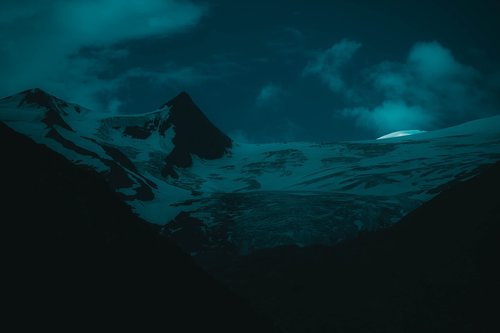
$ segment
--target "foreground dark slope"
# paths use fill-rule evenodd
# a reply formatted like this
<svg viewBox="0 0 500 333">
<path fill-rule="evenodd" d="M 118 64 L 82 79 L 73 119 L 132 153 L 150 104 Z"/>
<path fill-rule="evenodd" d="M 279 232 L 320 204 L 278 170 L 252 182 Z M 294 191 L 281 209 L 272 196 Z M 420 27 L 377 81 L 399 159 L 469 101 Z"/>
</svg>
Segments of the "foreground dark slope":
<svg viewBox="0 0 500 333">
<path fill-rule="evenodd" d="M 64 327 L 69 331 L 83 327 L 122 329 L 139 325 L 139 332 L 153 327 L 172 332 L 196 332 L 200 330 L 211 332 L 276 332 L 267 321 L 259 317 L 239 300 L 212 280 L 192 262 L 190 258 L 155 232 L 144 222 L 138 219 L 95 173 L 76 167 L 44 146 L 38 145 L 0 123 L 2 214 L 1 232 L 2 244 L 2 317 L 12 319 L 18 329 L 24 325 L 32 325 L 40 330 L 44 328 Z"/>
<path fill-rule="evenodd" d="M 290 332 L 499 332 L 500 326 L 497 317 L 499 276 L 497 272 L 500 249 L 500 163 L 497 163 L 479 176 L 449 189 L 404 218 L 401 222 L 390 229 L 365 234 L 333 248 L 300 248 L 292 247 L 263 251 L 232 264 L 231 268 L 221 269 L 219 274 L 232 288 L 264 308 Z"/>
</svg>

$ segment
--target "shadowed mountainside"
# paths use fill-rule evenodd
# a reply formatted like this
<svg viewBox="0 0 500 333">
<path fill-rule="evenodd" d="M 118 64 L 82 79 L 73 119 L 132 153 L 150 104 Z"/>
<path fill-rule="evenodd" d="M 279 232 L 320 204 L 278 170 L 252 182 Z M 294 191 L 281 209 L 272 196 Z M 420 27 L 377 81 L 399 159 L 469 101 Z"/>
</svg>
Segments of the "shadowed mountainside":
<svg viewBox="0 0 500 333">
<path fill-rule="evenodd" d="M 271 324 L 218 284 L 194 264 L 191 259 L 132 213 L 130 209 L 95 172 L 74 165 L 45 146 L 34 144 L 31 140 L 0 123 L 0 146 L 2 153 L 2 270 L 3 286 L 2 290 L 3 316 L 13 321 L 17 328 L 33 325 L 39 329 L 60 327 L 69 330 L 86 327 L 91 329 L 108 327 L 114 330 L 137 327 L 141 332 L 156 327 L 166 331 L 191 332 L 205 331 L 226 332 L 277 332 Z"/>
<path fill-rule="evenodd" d="M 225 258 L 215 250 L 207 266 L 222 281 L 278 321 L 289 332 L 479 332 L 496 323 L 491 315 L 498 279 L 495 270 L 500 214 L 500 164 L 484 169 L 499 158 L 498 117 L 479 120 L 405 141 L 276 145 L 235 145 L 229 154 L 223 154 L 232 142 L 212 125 L 186 95 L 181 94 L 166 108 L 142 115 L 101 118 L 86 109 L 65 102 L 35 89 L 0 100 L 0 112 L 6 124 L 45 146 L 41 146 L 1 125 L 3 211 L 2 238 L 7 315 L 21 322 L 76 323 L 95 324 L 102 318 L 124 327 L 140 320 L 142 328 L 160 323 L 168 327 L 184 325 L 185 331 L 203 329 L 222 331 L 266 331 L 271 326 L 195 266 L 191 259 L 162 237 L 151 226 L 134 216 L 121 198 L 127 200 L 141 216 L 151 222 L 166 220 L 162 209 L 176 207 L 177 218 L 164 229 L 189 252 L 226 246 L 243 245 L 239 256 Z M 372 232 L 381 226 L 391 225 L 415 207 L 412 195 L 431 197 L 437 192 L 444 192 L 389 229 Z M 336 244 L 332 242 L 317 243 L 317 235 L 349 240 L 332 247 L 281 247 L 259 250 L 285 244 Z M 179 178 L 160 175 L 170 165 Z M 307 195 L 287 194 L 294 187 Z M 327 190 L 328 197 L 317 195 L 316 189 Z M 249 242 L 259 245 L 250 251 L 244 250 Z M 201 124 L 199 132 L 190 130 Z M 481 173 L 480 177 L 461 182 Z"/>
<path fill-rule="evenodd" d="M 165 175 L 178 176 L 172 166 L 177 166 L 186 168 L 192 165 L 192 154 L 204 159 L 212 159 L 221 158 L 232 146 L 232 140 L 215 126 L 210 121 L 196 105 L 187 93 L 183 92 L 164 105 L 170 107 L 170 115 L 169 122 L 175 127 L 175 136 L 172 141 L 175 147 L 167 158 L 167 163 L 162 172 Z"/>
<path fill-rule="evenodd" d="M 217 275 L 236 291 L 253 301 L 254 305 L 263 308 L 289 332 L 496 332 L 499 326 L 496 314 L 500 278 L 496 267 L 500 250 L 500 161 L 471 180 L 457 184 L 414 211 L 390 228 L 364 234 L 333 247 L 285 247 L 263 251 L 234 261 L 225 269 L 220 269 Z"/>
<path fill-rule="evenodd" d="M 60 154 L 75 164 L 87 167 L 104 176 L 111 188 L 119 194 L 141 218 L 162 228 L 163 232 L 189 253 L 201 258 L 228 255 L 245 255 L 259 250 L 287 245 L 308 246 L 319 245 L 332 246 L 358 233 L 388 227 L 450 185 L 479 174 L 483 167 L 500 159 L 500 116 L 480 119 L 456 126 L 402 138 L 353 142 L 300 142 L 257 144 L 234 143 L 209 120 L 186 93 L 182 93 L 155 111 L 137 114 L 110 115 L 62 100 L 39 89 L 32 89 L 0 99 L 0 119 L 5 125 Z"/>
</svg>

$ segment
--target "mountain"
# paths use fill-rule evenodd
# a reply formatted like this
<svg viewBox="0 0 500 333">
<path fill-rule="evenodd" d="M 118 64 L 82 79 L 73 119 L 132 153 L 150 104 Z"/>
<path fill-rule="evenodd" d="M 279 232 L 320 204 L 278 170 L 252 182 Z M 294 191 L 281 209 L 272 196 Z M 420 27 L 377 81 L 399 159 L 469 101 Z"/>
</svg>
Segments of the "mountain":
<svg viewBox="0 0 500 333">
<path fill-rule="evenodd" d="M 453 184 L 469 179 L 500 159 L 500 116 L 482 119 L 446 129 L 390 139 L 324 143 L 295 142 L 291 143 L 245 144 L 234 142 L 211 123 L 185 92 L 181 94 L 155 111 L 136 115 L 107 115 L 66 102 L 38 89 L 34 89 L 0 100 L 0 120 L 9 127 L 64 156 L 74 164 L 86 167 L 99 173 L 142 219 L 156 225 L 162 234 L 173 240 L 201 262 L 225 256 L 244 255 L 263 249 L 286 245 L 334 245 L 359 233 L 388 227 Z"/>
<path fill-rule="evenodd" d="M 164 175 L 178 176 L 174 169 L 174 166 L 183 167 L 190 167 L 193 163 L 191 156 L 195 156 L 205 159 L 215 159 L 223 157 L 232 146 L 232 140 L 213 125 L 195 104 L 187 93 L 183 92 L 166 104 L 170 109 L 168 121 L 175 129 L 176 134 L 172 140 L 174 148 L 167 158 L 167 165 L 163 172 Z"/>
<path fill-rule="evenodd" d="M 2 152 L 2 234 L 2 319 L 5 325 L 18 329 L 55 330 L 96 329 L 152 331 L 163 330 L 181 332 L 213 331 L 218 332 L 278 332 L 274 325 L 216 282 L 197 266 L 192 259 L 137 216 L 94 171 L 74 165 L 62 156 L 0 124 L 0 148 Z M 49 98 L 50 108 L 58 112 L 59 103 Z"/>
<path fill-rule="evenodd" d="M 138 325 L 141 331 L 160 325 L 166 329 L 182 326 L 181 331 L 202 330 L 275 332 L 274 326 L 253 309 L 262 309 L 287 332 L 482 332 L 498 326 L 495 315 L 499 277 L 495 268 L 499 242 L 500 116 L 481 119 L 450 128 L 402 137 L 354 142 L 243 144 L 232 141 L 210 121 L 184 92 L 155 111 L 136 115 L 105 115 L 62 100 L 37 88 L 0 100 L 0 144 L 2 151 L 2 259 L 4 316 L 19 325 L 34 323 L 39 326 L 131 328 Z M 195 264 L 195 260 L 210 271 L 217 283 Z M 219 285 L 221 281 L 241 298 Z"/>
<path fill-rule="evenodd" d="M 283 247 L 259 251 L 253 254 L 236 259 L 217 273 L 218 277 L 234 290 L 254 302 L 255 306 L 264 309 L 281 324 L 286 332 L 399 332 L 497 332 L 500 327 L 497 317 L 498 301 L 500 294 L 500 277 L 497 266 L 500 244 L 500 161 L 479 175 L 444 191 L 409 214 L 391 228 L 363 233 L 352 239 L 332 247 Z"/>
</svg>

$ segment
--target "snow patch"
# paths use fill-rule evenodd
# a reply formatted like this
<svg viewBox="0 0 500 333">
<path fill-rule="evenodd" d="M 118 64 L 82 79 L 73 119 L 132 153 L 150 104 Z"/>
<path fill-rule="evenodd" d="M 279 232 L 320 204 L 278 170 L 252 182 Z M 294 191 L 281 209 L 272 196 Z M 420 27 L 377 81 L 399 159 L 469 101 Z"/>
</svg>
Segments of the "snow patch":
<svg viewBox="0 0 500 333">
<path fill-rule="evenodd" d="M 418 134 L 423 133 L 426 131 L 416 130 L 405 130 L 401 131 L 398 131 L 387 134 L 382 136 L 376 139 L 379 140 L 393 138 L 406 136 Z"/>
</svg>

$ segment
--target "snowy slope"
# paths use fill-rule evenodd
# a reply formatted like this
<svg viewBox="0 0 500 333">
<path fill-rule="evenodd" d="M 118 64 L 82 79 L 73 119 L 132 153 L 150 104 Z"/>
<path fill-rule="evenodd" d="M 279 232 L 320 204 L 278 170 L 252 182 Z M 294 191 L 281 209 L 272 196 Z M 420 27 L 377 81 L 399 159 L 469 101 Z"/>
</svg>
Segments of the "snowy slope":
<svg viewBox="0 0 500 333">
<path fill-rule="evenodd" d="M 110 117 L 58 99 L 40 90 L 34 89 L 0 100 L 0 120 L 9 126 L 60 153 L 75 163 L 90 167 L 100 172 L 143 219 L 163 226 L 162 231 L 179 242 L 188 251 L 199 254 L 216 251 L 245 254 L 257 249 L 287 244 L 309 245 L 335 243 L 361 230 L 370 230 L 390 225 L 438 193 L 451 182 L 466 179 L 478 173 L 481 167 L 500 160 L 500 116 L 479 120 L 442 130 L 380 140 L 324 143 L 235 144 L 213 125 L 184 93 L 155 111 L 138 115 Z"/>
<path fill-rule="evenodd" d="M 405 130 L 401 131 L 398 131 L 387 134 L 377 138 L 377 140 L 386 139 L 392 138 L 405 136 L 417 134 L 425 132 L 426 131 L 416 130 Z"/>
</svg>

